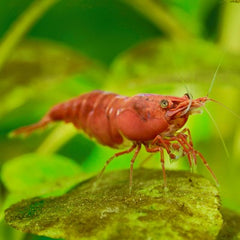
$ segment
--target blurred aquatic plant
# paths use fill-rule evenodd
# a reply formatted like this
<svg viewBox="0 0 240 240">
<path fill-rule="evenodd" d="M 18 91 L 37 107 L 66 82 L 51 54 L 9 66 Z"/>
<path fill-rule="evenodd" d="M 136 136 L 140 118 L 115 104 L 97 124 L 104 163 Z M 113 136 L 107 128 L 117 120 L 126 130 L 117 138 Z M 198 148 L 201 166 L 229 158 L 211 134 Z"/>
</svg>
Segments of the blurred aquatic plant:
<svg viewBox="0 0 240 240">
<path fill-rule="evenodd" d="M 26 9 L 23 13 L 7 32 L 4 36 L 3 40 L 1 41 L 0 48 L 0 71 L 5 61 L 6 63 L 6 60 L 17 45 L 24 36 L 34 24 L 47 10 L 59 0 L 36 0 L 30 5 L 28 9 Z"/>
<path fill-rule="evenodd" d="M 115 150 L 96 145 L 84 137 L 76 134 L 71 127 L 59 125 L 55 129 L 50 128 L 40 135 L 35 134 L 27 139 L 7 139 L 7 135 L 11 130 L 38 120 L 53 104 L 79 94 L 98 88 L 128 95 L 145 92 L 182 96 L 186 91 L 185 84 L 196 98 L 207 93 L 211 79 L 222 55 L 224 54 L 223 63 L 218 73 L 216 82 L 210 95 L 238 112 L 240 64 L 238 60 L 240 51 L 240 31 L 238 25 L 240 21 L 240 5 L 229 1 L 180 1 L 150 0 L 116 1 L 104 0 L 100 3 L 93 0 L 72 1 L 41 0 L 32 2 L 29 6 L 14 22 L 2 36 L 0 48 L 0 83 L 1 105 L 0 111 L 1 185 L 0 210 L 21 199 L 46 194 L 61 194 L 74 184 L 84 178 L 87 171 L 90 175 L 98 171 L 106 160 Z M 192 131 L 195 144 L 204 154 L 215 171 L 221 183 L 221 196 L 223 205 L 238 211 L 240 210 L 240 198 L 236 193 L 239 187 L 239 175 L 239 121 L 233 116 L 219 106 L 209 104 L 209 108 L 218 123 L 231 154 L 230 160 L 225 158 L 218 135 L 206 114 L 191 117 L 188 125 Z M 124 156 L 112 163 L 109 169 L 128 168 L 130 156 Z M 21 183 L 35 181 L 35 185 L 19 193 L 12 191 L 18 178 Z M 1 0 L 0 7 L 0 19 L 6 16 L 12 6 Z M 170 168 L 189 169 L 184 159 L 167 166 Z M 153 157 L 146 167 L 160 167 L 157 159 Z M 71 168 L 68 179 L 65 183 L 64 171 Z M 38 173 L 39 178 L 34 178 L 35 167 L 43 170 Z M 65 156 L 67 166 L 61 164 L 60 156 Z M 206 173 L 200 164 L 200 172 Z M 15 5 L 23 4 L 16 0 Z M 9 6 L 8 12 L 2 11 Z M 140 159 L 145 159 L 143 152 Z M 51 174 L 56 177 L 50 180 Z M 0 25 L 8 21 L 0 21 Z M 16 235 L 16 239 L 24 238 Z M 47 41 L 40 40 L 43 36 Z M 31 1 L 26 0 L 25 5 Z M 25 154 L 33 151 L 31 155 Z M 36 189 L 33 194 L 31 189 Z M 60 44 L 54 41 L 64 42 Z M 0 231 L 6 227 L 0 227 Z"/>
<path fill-rule="evenodd" d="M 4 164 L 1 173 L 1 177 L 3 182 L 9 193 L 5 200 L 4 205 L 1 210 L 2 211 L 11 205 L 23 199 L 30 198 L 38 196 L 55 196 L 60 195 L 67 191 L 74 185 L 88 176 L 80 169 L 79 165 L 70 159 L 56 154 L 48 155 L 34 153 L 30 154 L 26 154 L 14 159 Z M 0 217 L 2 220 L 3 212 L 0 212 Z"/>
<path fill-rule="evenodd" d="M 105 70 L 101 65 L 86 57 L 76 53 L 67 47 L 44 41 L 28 40 L 20 44 L 2 68 L 0 78 L 2 106 L 0 110 L 0 116 L 3 116 L 30 101 L 35 101 L 44 99 L 40 107 L 55 101 L 69 97 L 82 91 L 86 91 L 92 89 L 92 85 L 96 87 L 101 86 L 101 80 L 105 74 Z M 55 94 L 49 94 L 49 91 L 55 91 Z M 38 94 L 36 97 L 36 91 Z"/>
</svg>

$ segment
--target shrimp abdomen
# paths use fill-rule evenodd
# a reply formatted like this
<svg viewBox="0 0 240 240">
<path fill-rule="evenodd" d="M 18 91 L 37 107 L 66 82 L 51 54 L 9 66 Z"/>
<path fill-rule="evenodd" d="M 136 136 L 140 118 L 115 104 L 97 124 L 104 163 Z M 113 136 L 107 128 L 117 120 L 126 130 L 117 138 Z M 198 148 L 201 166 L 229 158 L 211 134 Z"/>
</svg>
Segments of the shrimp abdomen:
<svg viewBox="0 0 240 240">
<path fill-rule="evenodd" d="M 123 139 L 114 123 L 115 123 L 115 119 L 116 113 L 120 104 L 122 97 L 116 94 L 96 90 L 89 93 L 83 94 L 77 97 L 56 105 L 52 107 L 48 113 L 37 123 L 29 126 L 23 127 L 18 129 L 13 132 L 14 135 L 23 134 L 27 135 L 34 131 L 47 125 L 52 122 L 60 121 L 69 122 L 73 123 L 76 128 L 84 131 L 87 135 L 96 139 L 100 143 L 112 147 L 116 147 L 123 142 Z"/>
</svg>

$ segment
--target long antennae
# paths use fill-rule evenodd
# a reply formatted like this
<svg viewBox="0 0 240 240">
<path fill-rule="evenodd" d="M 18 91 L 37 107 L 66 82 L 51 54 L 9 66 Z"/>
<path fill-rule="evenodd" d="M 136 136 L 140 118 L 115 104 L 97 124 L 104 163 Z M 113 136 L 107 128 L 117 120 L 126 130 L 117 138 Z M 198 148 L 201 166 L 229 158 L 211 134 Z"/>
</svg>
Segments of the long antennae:
<svg viewBox="0 0 240 240">
<path fill-rule="evenodd" d="M 184 80 L 183 79 L 184 86 L 190 98 L 192 98 L 192 96 L 188 87 Z"/>
<path fill-rule="evenodd" d="M 187 108 L 184 110 L 180 116 L 183 116 L 184 115 L 189 111 L 192 104 L 193 99 L 190 97 L 189 103 Z"/>
<path fill-rule="evenodd" d="M 222 56 L 219 63 L 215 72 L 212 80 L 207 94 L 206 96 L 208 97 L 213 87 L 214 81 L 215 83 L 216 76 L 221 65 L 223 60 L 223 56 Z"/>
<path fill-rule="evenodd" d="M 203 106 L 205 110 L 214 124 L 218 133 L 224 148 L 226 155 L 229 160 L 230 156 L 230 155 L 226 145 L 224 141 L 223 137 L 217 124 L 213 117 L 206 107 L 207 106 Z"/>
<path fill-rule="evenodd" d="M 239 119 L 240 119 L 240 116 L 231 109 L 222 103 L 214 99 L 208 98 L 208 100 L 212 101 L 222 106 L 223 107 L 235 116 Z"/>
</svg>

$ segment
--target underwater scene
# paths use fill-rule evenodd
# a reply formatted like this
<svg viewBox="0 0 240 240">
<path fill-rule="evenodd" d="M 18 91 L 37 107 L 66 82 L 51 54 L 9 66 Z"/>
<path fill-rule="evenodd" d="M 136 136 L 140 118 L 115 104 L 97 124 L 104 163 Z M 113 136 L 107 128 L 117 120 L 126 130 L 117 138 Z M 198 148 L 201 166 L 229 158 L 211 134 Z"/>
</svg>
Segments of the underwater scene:
<svg viewBox="0 0 240 240">
<path fill-rule="evenodd" d="M 233 240 L 240 239 L 240 28 L 240 0 L 100 0 L 0 0 L 0 7 L 0 240 L 46 240 L 50 239 L 83 240 L 105 239 L 156 240 Z"/>
</svg>

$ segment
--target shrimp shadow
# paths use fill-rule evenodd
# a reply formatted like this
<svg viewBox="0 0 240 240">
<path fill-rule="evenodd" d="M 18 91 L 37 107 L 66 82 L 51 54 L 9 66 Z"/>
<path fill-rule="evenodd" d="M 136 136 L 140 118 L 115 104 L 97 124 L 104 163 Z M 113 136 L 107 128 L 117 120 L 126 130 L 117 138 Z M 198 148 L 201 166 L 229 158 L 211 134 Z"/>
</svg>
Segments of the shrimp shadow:
<svg viewBox="0 0 240 240">
<path fill-rule="evenodd" d="M 240 215 L 228 209 L 224 208 L 220 209 L 221 212 L 223 217 L 223 224 L 221 229 L 216 239 L 219 240 L 227 240 L 225 239 L 231 240 L 236 239 L 240 232 Z"/>
</svg>

